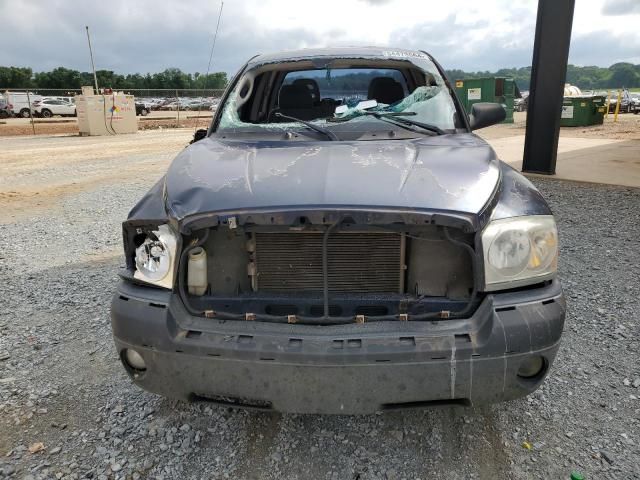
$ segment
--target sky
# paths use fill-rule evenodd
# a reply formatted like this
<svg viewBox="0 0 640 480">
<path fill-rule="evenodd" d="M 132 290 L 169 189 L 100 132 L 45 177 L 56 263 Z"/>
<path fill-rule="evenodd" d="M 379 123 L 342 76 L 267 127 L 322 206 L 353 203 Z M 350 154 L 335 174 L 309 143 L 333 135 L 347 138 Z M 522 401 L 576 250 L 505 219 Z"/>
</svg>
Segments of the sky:
<svg viewBox="0 0 640 480">
<path fill-rule="evenodd" d="M 429 51 L 447 69 L 459 68 L 466 71 L 489 70 L 530 65 L 534 38 L 537 0 L 347 0 L 225 0 L 220 29 L 210 70 L 233 73 L 254 54 L 310 47 L 354 45 L 380 45 Z M 36 71 L 45 71 L 61 66 L 83 71 L 91 70 L 84 25 L 90 26 L 96 68 L 124 73 L 156 72 L 175 66 L 189 73 L 206 72 L 212 40 L 221 0 L 0 0 L 0 66 L 30 66 Z M 569 62 L 573 64 L 607 66 L 620 61 L 640 63 L 640 0 L 576 0 Z"/>
</svg>

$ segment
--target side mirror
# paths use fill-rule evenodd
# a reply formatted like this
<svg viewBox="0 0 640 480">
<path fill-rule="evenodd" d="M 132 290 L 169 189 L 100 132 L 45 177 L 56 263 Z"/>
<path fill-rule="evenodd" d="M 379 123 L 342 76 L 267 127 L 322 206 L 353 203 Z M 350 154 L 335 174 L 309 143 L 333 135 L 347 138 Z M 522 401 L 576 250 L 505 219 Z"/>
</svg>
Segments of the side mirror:
<svg viewBox="0 0 640 480">
<path fill-rule="evenodd" d="M 193 140 L 190 142 L 191 144 L 203 139 L 207 136 L 207 130 L 205 129 L 198 129 L 194 134 Z"/>
<path fill-rule="evenodd" d="M 469 118 L 471 130 L 476 130 L 500 123 L 506 118 L 506 112 L 503 106 L 497 103 L 476 103 L 472 105 L 470 115 L 469 113 Z"/>
</svg>

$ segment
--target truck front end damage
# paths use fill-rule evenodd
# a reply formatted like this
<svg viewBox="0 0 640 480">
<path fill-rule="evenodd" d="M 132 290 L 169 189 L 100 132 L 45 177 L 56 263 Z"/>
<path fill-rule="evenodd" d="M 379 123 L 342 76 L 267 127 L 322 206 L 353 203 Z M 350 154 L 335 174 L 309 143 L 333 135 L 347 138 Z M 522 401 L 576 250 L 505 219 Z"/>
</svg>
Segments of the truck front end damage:
<svg viewBox="0 0 640 480">
<path fill-rule="evenodd" d="M 182 224 L 176 254 L 175 290 L 153 289 L 135 282 L 135 258 L 129 257 L 131 267 L 112 303 L 113 334 L 125 369 L 140 387 L 169 397 L 299 413 L 361 413 L 444 404 L 474 405 L 511 399 L 531 393 L 542 382 L 557 352 L 564 319 L 564 300 L 557 280 L 542 280 L 529 288 L 495 293 L 485 293 L 482 250 L 471 216 L 372 210 L 306 210 L 212 214 L 197 216 Z M 132 226 L 128 231 L 133 256 L 159 228 Z"/>
</svg>

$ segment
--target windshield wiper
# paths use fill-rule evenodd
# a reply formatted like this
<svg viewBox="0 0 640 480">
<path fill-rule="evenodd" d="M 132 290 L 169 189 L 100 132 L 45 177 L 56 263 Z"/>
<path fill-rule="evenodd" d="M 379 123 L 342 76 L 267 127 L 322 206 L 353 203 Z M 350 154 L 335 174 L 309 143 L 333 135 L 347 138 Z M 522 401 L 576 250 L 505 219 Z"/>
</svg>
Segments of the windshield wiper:
<svg viewBox="0 0 640 480">
<path fill-rule="evenodd" d="M 390 123 L 400 124 L 408 126 L 415 126 L 443 136 L 446 132 L 434 125 L 400 117 L 416 115 L 416 112 L 364 112 L 364 114 L 378 119 L 387 121 Z"/>
<path fill-rule="evenodd" d="M 328 138 L 333 141 L 340 141 L 336 134 L 326 129 L 307 121 L 283 114 L 279 112 L 276 112 L 275 115 L 277 117 L 293 121 L 302 124 L 315 131 L 325 135 Z"/>
</svg>

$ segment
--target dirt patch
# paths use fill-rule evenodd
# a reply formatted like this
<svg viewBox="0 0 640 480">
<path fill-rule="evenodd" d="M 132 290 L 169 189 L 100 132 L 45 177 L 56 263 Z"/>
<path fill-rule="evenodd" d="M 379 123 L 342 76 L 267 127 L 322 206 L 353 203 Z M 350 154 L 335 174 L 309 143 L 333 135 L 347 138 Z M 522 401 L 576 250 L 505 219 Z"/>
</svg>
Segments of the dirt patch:
<svg viewBox="0 0 640 480">
<path fill-rule="evenodd" d="M 147 119 L 139 120 L 138 125 L 139 130 L 171 129 L 176 128 L 207 128 L 212 118 L 203 116 L 201 119 L 193 118 L 181 118 L 179 122 L 175 119 Z M 71 122 L 35 123 L 35 135 L 41 135 L 70 134 L 79 134 L 78 124 L 74 121 Z M 34 134 L 32 126 L 28 123 L 17 123 L 9 119 L 6 124 L 0 124 L 0 136 L 28 136 Z"/>
<path fill-rule="evenodd" d="M 604 124 L 585 127 L 561 127 L 560 136 L 569 137 L 578 137 L 603 138 L 625 140 L 635 140 L 640 139 L 640 115 L 628 114 L 619 114 L 617 122 L 614 122 L 614 116 L 611 114 L 604 118 Z M 477 131 L 481 136 L 487 140 L 522 135 L 526 134 L 526 112 L 514 112 L 514 124 L 500 124 Z"/>
<path fill-rule="evenodd" d="M 19 217 L 57 208 L 61 199 L 104 183 L 115 184 L 129 184 L 141 178 L 160 178 L 166 170 L 168 164 L 188 143 L 193 133 L 193 128 L 140 132 L 136 134 L 111 137 L 41 136 L 3 139 L 3 174 L 0 178 L 0 223 L 10 222 Z"/>
</svg>

